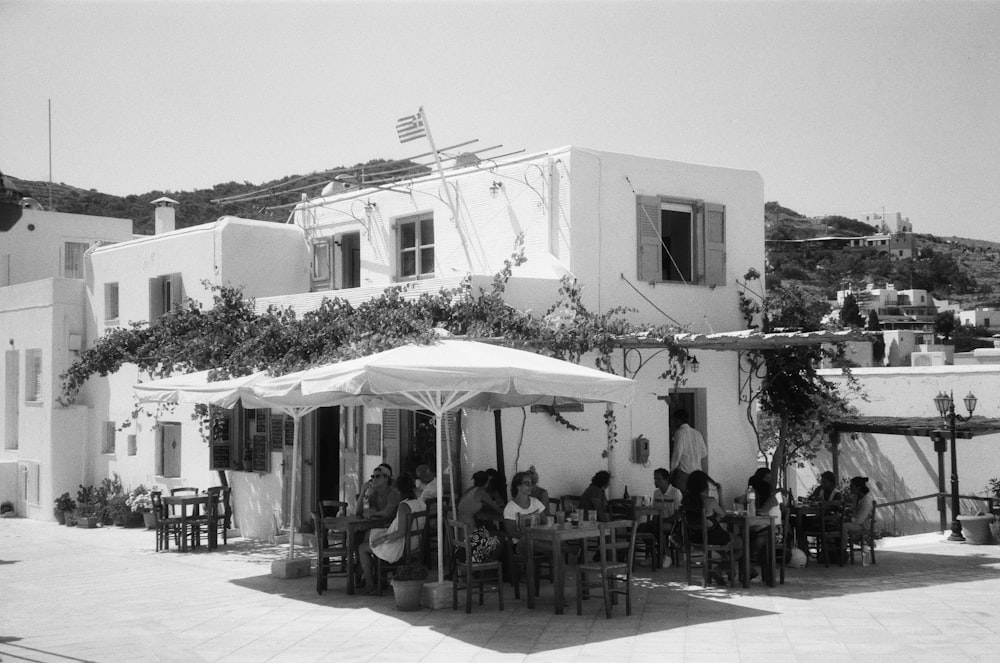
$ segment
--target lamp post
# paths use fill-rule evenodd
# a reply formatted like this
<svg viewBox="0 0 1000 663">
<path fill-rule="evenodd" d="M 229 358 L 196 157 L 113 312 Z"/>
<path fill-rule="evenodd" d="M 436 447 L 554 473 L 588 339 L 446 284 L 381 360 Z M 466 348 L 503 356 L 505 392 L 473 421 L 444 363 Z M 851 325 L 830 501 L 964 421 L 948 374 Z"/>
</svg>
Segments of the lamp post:
<svg viewBox="0 0 1000 663">
<path fill-rule="evenodd" d="M 950 437 L 951 483 L 951 490 L 952 532 L 948 539 L 950 541 L 965 541 L 958 518 L 960 506 L 959 501 L 959 488 L 957 468 L 956 438 L 956 421 L 967 421 L 971 418 L 977 403 L 977 398 L 970 392 L 964 399 L 964 403 L 969 414 L 965 418 L 955 412 L 953 392 L 949 394 L 942 391 L 934 398 L 934 402 L 941 417 L 949 427 Z"/>
</svg>

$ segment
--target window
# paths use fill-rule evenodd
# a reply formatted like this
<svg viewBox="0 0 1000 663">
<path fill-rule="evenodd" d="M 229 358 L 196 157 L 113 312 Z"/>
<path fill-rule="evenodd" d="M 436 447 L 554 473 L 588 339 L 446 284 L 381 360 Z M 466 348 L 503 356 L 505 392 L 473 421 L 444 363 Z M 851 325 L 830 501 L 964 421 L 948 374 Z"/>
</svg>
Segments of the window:
<svg viewBox="0 0 1000 663">
<path fill-rule="evenodd" d="M 361 260 L 360 233 L 346 233 L 339 238 L 342 271 L 341 272 L 341 288 L 355 288 L 361 286 Z"/>
<path fill-rule="evenodd" d="M 103 421 L 102 449 L 102 453 L 107 454 L 115 454 L 115 441 L 116 427 L 114 421 Z"/>
<path fill-rule="evenodd" d="M 40 401 L 42 394 L 42 358 L 40 349 L 28 349 L 25 354 L 26 379 L 25 382 L 25 400 L 30 402 L 33 401 Z"/>
<path fill-rule="evenodd" d="M 180 306 L 183 298 L 181 274 L 172 274 L 153 278 L 149 280 L 150 313 L 150 321 L 155 320 Z"/>
<path fill-rule="evenodd" d="M 63 269 L 63 277 L 73 279 L 84 279 L 84 255 L 90 245 L 85 242 L 67 242 L 64 244 Z"/>
<path fill-rule="evenodd" d="M 653 196 L 637 196 L 638 257 L 638 279 L 647 282 L 677 282 L 712 286 L 725 284 L 725 206 L 701 201 Z"/>
<path fill-rule="evenodd" d="M 127 437 L 127 452 L 129 456 L 137 456 L 137 436 L 134 434 L 129 434 Z"/>
<path fill-rule="evenodd" d="M 398 271 L 400 279 L 411 279 L 432 277 L 434 273 L 434 237 L 433 216 L 432 212 L 413 217 L 407 217 L 398 221 L 397 229 L 398 233 Z"/>
<path fill-rule="evenodd" d="M 105 312 L 104 317 L 105 321 L 116 321 L 119 316 L 119 283 L 106 283 L 104 287 L 105 295 Z"/>
<path fill-rule="evenodd" d="M 333 250 L 333 242 L 328 238 L 314 241 L 312 245 L 312 285 L 314 291 L 319 290 L 333 289 L 334 285 L 332 281 L 334 259 Z"/>
</svg>

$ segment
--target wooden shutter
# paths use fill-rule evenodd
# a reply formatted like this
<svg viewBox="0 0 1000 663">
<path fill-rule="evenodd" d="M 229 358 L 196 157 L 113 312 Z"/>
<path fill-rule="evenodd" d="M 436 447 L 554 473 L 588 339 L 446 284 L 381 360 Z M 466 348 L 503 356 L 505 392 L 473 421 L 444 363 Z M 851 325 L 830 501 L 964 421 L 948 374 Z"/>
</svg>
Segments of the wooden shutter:
<svg viewBox="0 0 1000 663">
<path fill-rule="evenodd" d="M 383 408 L 382 413 L 382 441 L 380 453 L 384 456 L 386 449 L 394 448 L 398 449 L 399 443 L 399 410 L 392 408 Z M 371 453 L 371 443 L 369 440 L 367 444 L 368 448 L 366 452 Z"/>
<path fill-rule="evenodd" d="M 179 308 L 183 303 L 184 299 L 182 277 L 180 273 L 169 275 L 170 287 L 170 301 L 166 303 L 168 312 Z"/>
<path fill-rule="evenodd" d="M 725 205 L 709 203 L 704 205 L 704 231 L 705 278 L 704 283 L 710 286 L 725 285 L 726 279 L 725 223 Z"/>
<path fill-rule="evenodd" d="M 637 277 L 641 282 L 662 281 L 661 253 L 660 202 L 658 197 L 639 195 L 637 199 Z"/>
</svg>

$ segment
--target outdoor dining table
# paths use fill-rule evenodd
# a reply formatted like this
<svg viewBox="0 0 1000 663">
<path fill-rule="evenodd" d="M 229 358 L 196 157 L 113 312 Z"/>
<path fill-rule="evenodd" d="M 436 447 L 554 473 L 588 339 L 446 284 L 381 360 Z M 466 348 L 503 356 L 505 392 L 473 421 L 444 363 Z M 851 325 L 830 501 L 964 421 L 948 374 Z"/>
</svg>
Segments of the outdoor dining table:
<svg viewBox="0 0 1000 663">
<path fill-rule="evenodd" d="M 205 494 L 180 494 L 176 495 L 166 496 L 161 498 L 164 505 L 169 508 L 172 514 L 179 512 L 180 524 L 180 551 L 185 553 L 188 549 L 187 542 L 188 534 L 191 529 L 207 523 L 208 542 L 208 550 L 214 550 L 217 546 L 217 534 L 218 520 L 216 512 L 217 501 L 213 500 L 211 495 Z"/>
<path fill-rule="evenodd" d="M 565 566 L 562 553 L 562 542 L 598 538 L 600 532 L 597 521 L 581 521 L 577 527 L 569 523 L 537 525 L 526 529 L 523 535 L 527 541 L 526 559 L 533 559 L 535 541 L 547 541 L 552 545 L 553 567 L 553 577 L 555 600 L 555 614 L 563 614 L 565 599 Z M 527 608 L 535 608 L 534 579 L 534 564 L 526 564 Z"/>
<path fill-rule="evenodd" d="M 762 515 L 751 515 L 744 511 L 727 511 L 725 516 L 722 520 L 730 530 L 737 530 L 743 540 L 743 553 L 741 562 L 743 566 L 742 583 L 745 588 L 749 587 L 751 562 L 751 529 L 755 527 L 767 527 L 767 559 L 760 562 L 770 564 L 773 568 L 775 557 L 775 517 Z M 770 574 L 771 580 L 767 586 L 774 586 L 774 572 Z"/>
<path fill-rule="evenodd" d="M 653 560 L 653 569 L 662 567 L 662 558 L 668 549 L 667 539 L 671 523 L 667 520 L 674 514 L 673 499 L 659 504 L 635 505 L 634 510 L 635 518 L 638 523 L 648 522 L 648 518 L 658 518 L 658 521 L 654 520 L 658 525 L 655 533 L 657 537 L 656 546 L 656 555 L 660 558 Z"/>
<path fill-rule="evenodd" d="M 357 539 L 359 533 L 375 528 L 388 526 L 392 519 L 385 518 L 369 518 L 353 515 L 323 518 L 320 522 L 321 531 L 317 533 L 322 538 L 327 530 L 346 531 L 346 543 L 348 551 L 346 569 L 347 580 L 346 585 L 346 593 L 352 596 L 355 592 L 355 579 L 356 557 L 357 546 L 361 544 Z"/>
</svg>

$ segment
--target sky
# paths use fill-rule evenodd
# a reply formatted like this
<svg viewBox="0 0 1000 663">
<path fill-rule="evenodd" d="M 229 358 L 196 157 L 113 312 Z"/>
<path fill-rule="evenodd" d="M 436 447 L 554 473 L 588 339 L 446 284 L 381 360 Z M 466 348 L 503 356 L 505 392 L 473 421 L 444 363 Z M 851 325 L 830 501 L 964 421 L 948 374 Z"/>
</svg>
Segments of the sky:
<svg viewBox="0 0 1000 663">
<path fill-rule="evenodd" d="M 758 171 L 764 180 L 765 198 L 810 216 L 836 214 L 851 217 L 884 210 L 909 216 L 916 232 L 1000 240 L 1000 2 L 539 2 L 297 2 L 0 0 L 0 170 L 22 179 L 49 180 L 49 99 L 53 181 L 120 195 L 205 188 L 228 181 L 256 183 L 381 158 L 404 158 L 426 151 L 425 142 L 398 143 L 394 121 L 423 105 L 438 147 L 478 138 L 477 146 L 534 152 L 567 145 Z"/>
</svg>

